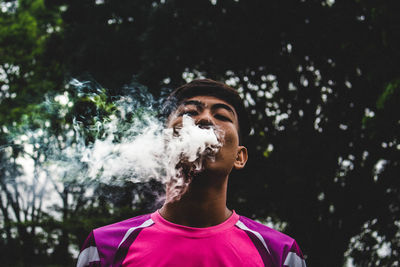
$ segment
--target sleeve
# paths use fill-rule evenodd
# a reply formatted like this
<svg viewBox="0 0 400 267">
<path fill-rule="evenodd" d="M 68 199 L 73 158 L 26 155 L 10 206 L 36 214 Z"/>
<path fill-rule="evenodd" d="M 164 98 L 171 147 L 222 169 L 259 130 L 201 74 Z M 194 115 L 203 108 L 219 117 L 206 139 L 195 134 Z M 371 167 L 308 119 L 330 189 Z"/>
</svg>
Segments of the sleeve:
<svg viewBox="0 0 400 267">
<path fill-rule="evenodd" d="M 92 231 L 87 238 L 83 245 L 77 261 L 77 267 L 100 267 L 101 263 L 95 240 L 93 231 Z"/>
<path fill-rule="evenodd" d="M 283 266 L 286 267 L 306 267 L 306 263 L 305 262 L 304 257 L 296 241 L 293 241 L 293 243 L 289 250 L 286 251 L 286 256 L 284 257 Z"/>
</svg>

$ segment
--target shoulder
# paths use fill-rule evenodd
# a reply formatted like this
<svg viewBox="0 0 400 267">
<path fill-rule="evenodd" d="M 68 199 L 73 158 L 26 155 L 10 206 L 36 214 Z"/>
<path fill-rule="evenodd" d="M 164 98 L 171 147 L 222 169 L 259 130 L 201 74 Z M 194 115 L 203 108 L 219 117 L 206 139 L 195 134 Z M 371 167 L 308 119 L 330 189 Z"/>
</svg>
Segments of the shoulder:
<svg viewBox="0 0 400 267">
<path fill-rule="evenodd" d="M 248 218 L 244 216 L 240 216 L 239 221 L 242 225 L 243 229 L 247 228 L 251 231 L 259 233 L 261 236 L 267 240 L 269 244 L 277 246 L 284 246 L 291 245 L 294 241 L 294 239 L 289 236 L 269 227 L 265 225 Z"/>
<path fill-rule="evenodd" d="M 113 261 L 118 248 L 125 239 L 133 232 L 152 225 L 151 214 L 146 214 L 108 225 L 94 229 L 89 235 L 82 247 L 77 266 L 81 267 L 86 266 L 107 266 L 111 265 Z"/>
<path fill-rule="evenodd" d="M 96 244 L 103 243 L 103 242 L 112 243 L 118 246 L 123 237 L 129 229 L 139 227 L 145 227 L 147 223 L 151 223 L 151 214 L 145 214 L 147 215 L 142 215 L 108 225 L 98 228 L 93 230 L 94 237 L 96 241 Z"/>
<path fill-rule="evenodd" d="M 237 226 L 243 230 L 246 231 L 259 240 L 262 245 L 264 246 L 268 253 L 273 259 L 273 262 L 278 266 L 301 267 L 306 267 L 303 255 L 296 241 L 291 237 L 267 226 L 243 216 L 240 216 L 238 221 Z"/>
</svg>

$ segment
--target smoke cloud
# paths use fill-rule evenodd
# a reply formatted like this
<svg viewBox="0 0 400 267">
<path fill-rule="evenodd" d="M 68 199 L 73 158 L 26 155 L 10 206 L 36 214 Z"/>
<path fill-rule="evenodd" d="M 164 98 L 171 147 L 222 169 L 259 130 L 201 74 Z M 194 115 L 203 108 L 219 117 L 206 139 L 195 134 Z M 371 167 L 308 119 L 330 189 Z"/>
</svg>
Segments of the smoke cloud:
<svg viewBox="0 0 400 267">
<path fill-rule="evenodd" d="M 126 182 L 143 183 L 154 180 L 167 185 L 171 190 L 168 201 L 172 201 L 179 198 L 186 190 L 195 174 L 202 171 L 204 159 L 214 160 L 215 154 L 219 151 L 224 133 L 214 127 L 202 128 L 197 125 L 190 116 L 184 115 L 182 119 L 182 124 L 174 129 L 166 127 L 166 121 L 158 116 L 158 110 L 159 102 L 155 101 L 147 91 L 141 88 L 130 95 L 115 97 L 112 103 L 112 111 L 109 115 L 95 118 L 94 122 L 89 125 L 82 123 L 82 120 L 75 119 L 73 127 L 77 140 L 62 151 L 63 156 L 57 159 L 58 172 L 80 171 L 81 183 L 102 183 L 111 185 L 120 184 Z M 86 96 L 92 99 L 101 99 L 99 91 L 92 92 Z M 77 88 L 84 87 L 85 84 L 73 79 L 72 85 Z M 87 141 L 88 132 L 92 136 L 91 141 Z M 69 171 L 68 166 L 75 169 Z M 70 164 L 73 160 L 74 164 Z"/>
</svg>

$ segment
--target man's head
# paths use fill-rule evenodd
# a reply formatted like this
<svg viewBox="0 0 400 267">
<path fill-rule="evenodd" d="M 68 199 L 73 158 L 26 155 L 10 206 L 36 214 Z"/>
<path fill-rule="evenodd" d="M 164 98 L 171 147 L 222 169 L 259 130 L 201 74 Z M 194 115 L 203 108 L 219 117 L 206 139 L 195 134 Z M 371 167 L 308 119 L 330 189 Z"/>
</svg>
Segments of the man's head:
<svg viewBox="0 0 400 267">
<path fill-rule="evenodd" d="M 205 162 L 204 171 L 208 171 L 208 175 L 223 177 L 227 177 L 233 168 L 238 169 L 243 168 L 247 160 L 247 151 L 245 147 L 241 145 L 245 136 L 247 135 L 249 131 L 247 115 L 241 99 L 237 92 L 232 88 L 222 83 L 207 79 L 193 81 L 178 88 L 172 92 L 169 98 L 170 103 L 175 103 L 172 109 L 167 113 L 168 117 L 167 126 L 170 128 L 178 129 L 182 127 L 183 117 L 188 115 L 201 128 L 213 128 L 222 133 L 221 138 L 222 147 L 216 155 L 215 161 L 209 161 Z"/>
<path fill-rule="evenodd" d="M 169 107 L 167 108 L 166 112 L 168 116 L 172 113 L 186 100 L 193 97 L 198 96 L 211 96 L 223 100 L 233 107 L 236 114 L 239 126 L 238 130 L 239 140 L 240 144 L 244 144 L 246 138 L 250 131 L 249 120 L 246 110 L 243 104 L 243 101 L 235 89 L 223 83 L 218 82 L 210 79 L 198 79 L 183 85 L 179 87 L 172 92 L 168 98 Z"/>
</svg>

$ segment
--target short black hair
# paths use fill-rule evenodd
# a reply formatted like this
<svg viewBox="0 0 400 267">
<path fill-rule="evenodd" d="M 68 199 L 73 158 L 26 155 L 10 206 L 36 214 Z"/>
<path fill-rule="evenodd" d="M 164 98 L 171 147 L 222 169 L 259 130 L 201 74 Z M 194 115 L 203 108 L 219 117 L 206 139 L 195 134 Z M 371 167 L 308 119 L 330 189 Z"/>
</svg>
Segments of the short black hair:
<svg viewBox="0 0 400 267">
<path fill-rule="evenodd" d="M 239 141 L 242 145 L 250 132 L 249 118 L 241 97 L 235 89 L 223 83 L 208 79 L 196 79 L 175 89 L 169 96 L 164 107 L 164 115 L 168 116 L 185 100 L 197 96 L 212 96 L 223 100 L 233 106 L 238 116 L 239 130 Z"/>
</svg>

